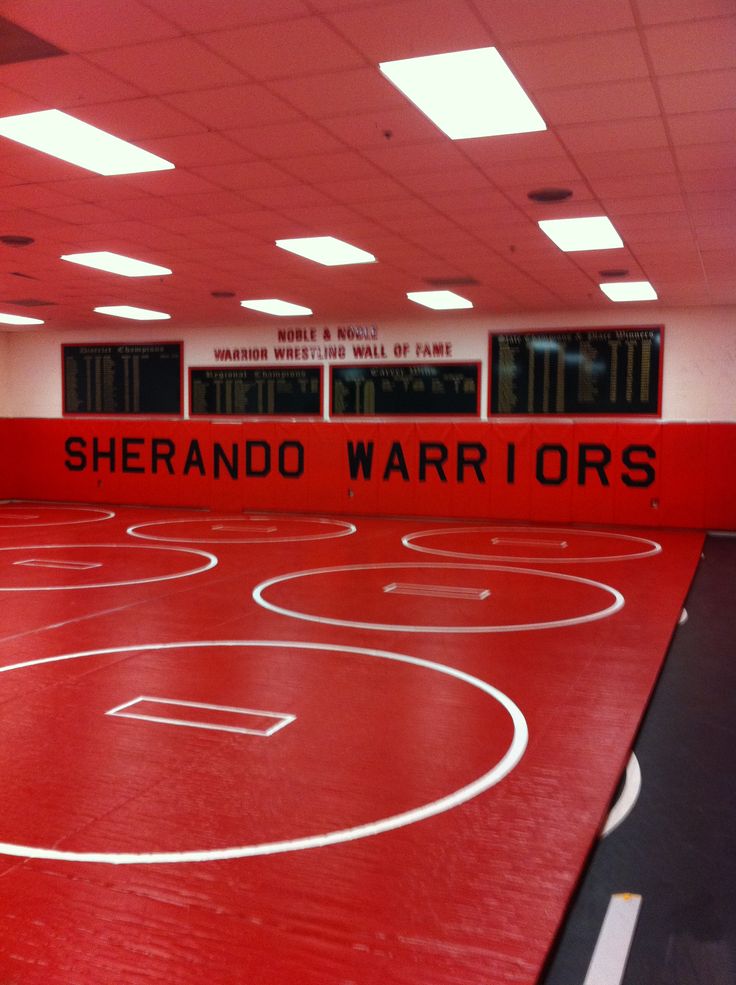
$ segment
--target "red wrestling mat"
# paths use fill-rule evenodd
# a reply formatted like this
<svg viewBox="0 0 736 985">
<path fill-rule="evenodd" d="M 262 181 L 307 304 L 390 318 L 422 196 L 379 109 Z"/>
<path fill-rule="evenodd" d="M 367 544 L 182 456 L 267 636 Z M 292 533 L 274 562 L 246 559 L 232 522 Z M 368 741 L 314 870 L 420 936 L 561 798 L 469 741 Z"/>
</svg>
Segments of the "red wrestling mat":
<svg viewBox="0 0 736 985">
<path fill-rule="evenodd" d="M 699 557 L 703 537 L 696 534 L 386 520 L 343 519 L 122 508 L 111 517 L 61 506 L 0 505 L 0 683 L 3 809 L 0 824 L 0 978 L 32 985 L 210 981 L 222 985 L 533 985 L 625 763 Z"/>
</svg>

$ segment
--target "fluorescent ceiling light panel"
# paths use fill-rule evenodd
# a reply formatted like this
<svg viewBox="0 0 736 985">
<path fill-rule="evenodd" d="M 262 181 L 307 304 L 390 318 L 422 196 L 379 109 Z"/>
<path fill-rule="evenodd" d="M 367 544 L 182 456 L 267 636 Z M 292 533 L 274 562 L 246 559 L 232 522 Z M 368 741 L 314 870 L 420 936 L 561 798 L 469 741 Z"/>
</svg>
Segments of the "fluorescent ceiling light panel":
<svg viewBox="0 0 736 985">
<path fill-rule="evenodd" d="M 277 240 L 276 245 L 283 249 L 319 263 L 330 266 L 365 263 L 371 263 L 376 261 L 375 256 L 357 247 L 331 236 L 313 237 Z"/>
<path fill-rule="evenodd" d="M 122 318 L 146 321 L 170 319 L 170 314 L 126 305 L 120 305 L 116 306 L 104 306 L 94 308 L 94 311 L 100 313 Z"/>
<path fill-rule="evenodd" d="M 649 281 L 630 281 L 628 282 L 605 283 L 599 285 L 602 292 L 615 302 L 658 300 L 658 295 Z"/>
<path fill-rule="evenodd" d="M 244 300 L 240 302 L 241 306 L 257 311 L 273 315 L 282 316 L 307 315 L 313 315 L 312 309 L 302 306 L 278 299 L 261 299 L 259 300 Z"/>
<path fill-rule="evenodd" d="M 163 170 L 175 168 L 173 164 L 136 146 L 60 111 L 54 109 L 0 118 L 0 135 L 58 158 L 102 175 L 128 174 Z"/>
<path fill-rule="evenodd" d="M 564 252 L 623 248 L 623 242 L 608 218 L 604 216 L 591 217 L 550 220 L 543 220 L 538 223 L 543 232 Z"/>
<path fill-rule="evenodd" d="M 472 302 L 450 291 L 441 290 L 437 291 L 407 292 L 407 297 L 414 302 L 436 310 L 465 309 L 474 307 Z"/>
<path fill-rule="evenodd" d="M 153 276 L 169 275 L 173 272 L 168 268 L 107 251 L 94 252 L 64 255 L 60 259 L 97 269 L 130 277 Z"/>
<path fill-rule="evenodd" d="M 546 125 L 495 47 L 488 47 L 381 63 L 378 67 L 386 77 L 437 126 L 452 139 L 462 139 L 546 130 Z"/>
<path fill-rule="evenodd" d="M 28 317 L 5 313 L 0 313 L 0 323 L 12 325 L 31 325 L 44 324 L 43 320 Z"/>
</svg>

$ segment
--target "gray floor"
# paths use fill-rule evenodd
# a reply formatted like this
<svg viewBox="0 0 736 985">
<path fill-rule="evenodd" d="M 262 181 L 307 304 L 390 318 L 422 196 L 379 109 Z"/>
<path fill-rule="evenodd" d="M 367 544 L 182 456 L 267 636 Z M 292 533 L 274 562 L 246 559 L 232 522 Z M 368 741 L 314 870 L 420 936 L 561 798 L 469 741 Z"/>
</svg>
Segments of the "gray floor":
<svg viewBox="0 0 736 985">
<path fill-rule="evenodd" d="M 598 843 L 540 985 L 582 985 L 610 897 L 619 892 L 640 893 L 643 901 L 622 985 L 736 985 L 736 537 L 714 535 L 707 537 L 703 556 L 687 601 L 688 620 L 676 629 L 666 663 L 634 748 L 642 771 L 642 789 L 633 811 L 618 829 Z"/>
</svg>

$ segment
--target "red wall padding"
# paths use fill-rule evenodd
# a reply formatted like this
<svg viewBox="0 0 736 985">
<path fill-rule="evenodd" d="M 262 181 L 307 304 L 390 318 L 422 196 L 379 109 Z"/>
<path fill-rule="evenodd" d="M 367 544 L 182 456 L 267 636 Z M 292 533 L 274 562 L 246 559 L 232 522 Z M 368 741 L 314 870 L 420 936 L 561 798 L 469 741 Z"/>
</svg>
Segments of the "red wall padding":
<svg viewBox="0 0 736 985">
<path fill-rule="evenodd" d="M 5 465 L 0 480 L 1 498 L 205 507 L 220 511 L 264 511 L 436 516 L 723 529 L 736 529 L 736 424 L 589 421 L 519 422 L 242 422 L 223 424 L 207 421 L 7 419 L 0 421 L 0 447 Z"/>
</svg>

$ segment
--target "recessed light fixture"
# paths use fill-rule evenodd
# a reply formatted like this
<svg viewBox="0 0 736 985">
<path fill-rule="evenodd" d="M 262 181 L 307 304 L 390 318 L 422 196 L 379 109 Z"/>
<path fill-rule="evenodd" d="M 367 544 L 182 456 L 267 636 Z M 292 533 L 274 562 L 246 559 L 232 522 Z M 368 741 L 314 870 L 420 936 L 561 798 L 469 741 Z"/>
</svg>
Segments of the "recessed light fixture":
<svg viewBox="0 0 736 985">
<path fill-rule="evenodd" d="M 548 220 L 542 220 L 538 224 L 542 230 L 559 248 L 565 252 L 622 248 L 624 244 L 610 220 L 604 216 Z"/>
<path fill-rule="evenodd" d="M 452 139 L 463 139 L 546 130 L 546 124 L 495 47 L 488 47 L 379 63 L 380 71 L 440 129 Z"/>
<path fill-rule="evenodd" d="M 630 281 L 628 282 L 607 283 L 598 285 L 602 292 L 608 296 L 610 300 L 617 302 L 657 300 L 658 296 L 655 290 L 649 281 Z"/>
<path fill-rule="evenodd" d="M 61 256 L 62 260 L 129 277 L 157 276 L 168 275 L 173 272 L 168 268 L 107 251 L 93 252 L 65 255 Z"/>
<path fill-rule="evenodd" d="M 463 309 L 472 308 L 473 306 L 472 302 L 451 291 L 444 290 L 434 291 L 407 292 L 407 298 L 421 305 L 437 310 Z"/>
<path fill-rule="evenodd" d="M 103 306 L 94 308 L 94 311 L 100 313 L 122 318 L 145 321 L 160 320 L 170 319 L 171 315 L 166 313 L 125 305 L 120 305 L 116 306 Z"/>
<path fill-rule="evenodd" d="M 0 313 L 0 323 L 12 325 L 33 325 L 44 324 L 43 320 L 28 317 L 5 313 Z"/>
<path fill-rule="evenodd" d="M 259 300 L 244 300 L 240 302 L 241 306 L 257 311 L 273 315 L 282 316 L 307 315 L 313 315 L 312 309 L 302 306 L 278 299 L 261 299 Z"/>
<path fill-rule="evenodd" d="M 123 140 L 58 110 L 53 109 L 0 118 L 0 135 L 96 173 L 105 175 L 126 174 L 173 169 L 174 164 Z"/>
<path fill-rule="evenodd" d="M 376 262 L 376 258 L 370 253 L 334 237 L 330 236 L 312 237 L 277 240 L 276 245 L 283 249 L 319 263 L 330 266 Z"/>
</svg>

